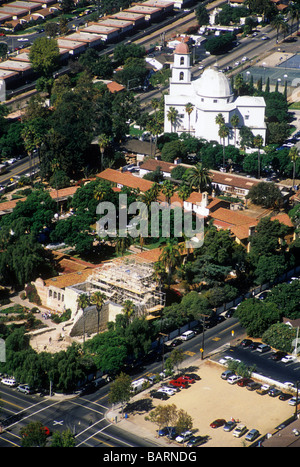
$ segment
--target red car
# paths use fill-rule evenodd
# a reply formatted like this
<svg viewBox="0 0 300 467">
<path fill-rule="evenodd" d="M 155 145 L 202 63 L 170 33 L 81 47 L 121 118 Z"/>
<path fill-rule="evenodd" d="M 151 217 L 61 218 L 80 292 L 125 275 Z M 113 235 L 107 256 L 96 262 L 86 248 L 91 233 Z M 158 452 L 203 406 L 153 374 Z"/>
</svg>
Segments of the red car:
<svg viewBox="0 0 300 467">
<path fill-rule="evenodd" d="M 188 386 L 188 382 L 186 381 L 184 381 L 176 379 L 177 380 L 172 380 L 168 383 L 171 385 L 175 387 L 183 388 L 187 388 Z"/>
<path fill-rule="evenodd" d="M 215 428 L 217 428 L 223 426 L 226 422 L 226 420 L 222 419 L 217 419 L 213 421 L 210 425 L 210 427 Z"/>
<path fill-rule="evenodd" d="M 247 386 L 250 383 L 254 381 L 249 378 L 245 378 L 247 377 L 243 378 L 237 382 L 237 385 L 241 387 Z"/>
<path fill-rule="evenodd" d="M 178 378 L 177 377 L 177 381 L 182 381 L 186 382 L 190 384 L 192 384 L 196 381 L 194 379 L 184 375 L 185 376 L 182 376 Z"/>
</svg>

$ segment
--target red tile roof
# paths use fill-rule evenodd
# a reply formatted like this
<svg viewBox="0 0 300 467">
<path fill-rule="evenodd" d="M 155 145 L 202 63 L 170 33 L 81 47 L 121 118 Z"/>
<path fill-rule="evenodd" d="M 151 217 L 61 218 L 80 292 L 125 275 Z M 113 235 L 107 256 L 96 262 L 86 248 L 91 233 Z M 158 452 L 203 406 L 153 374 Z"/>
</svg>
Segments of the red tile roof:
<svg viewBox="0 0 300 467">
<path fill-rule="evenodd" d="M 153 182 L 137 177 L 127 172 L 123 173 L 119 171 L 108 168 L 103 171 L 96 176 L 103 179 L 108 181 L 117 185 L 122 185 L 122 186 L 134 189 L 138 189 L 142 192 L 145 192 L 151 188 L 153 184 Z"/>
<path fill-rule="evenodd" d="M 125 89 L 125 86 L 122 85 L 114 81 L 110 81 L 112 82 L 107 83 L 107 87 L 110 92 L 112 93 L 119 92 Z"/>
<path fill-rule="evenodd" d="M 163 172 L 168 172 L 169 174 L 172 170 L 172 169 L 176 167 L 176 164 L 171 163 L 164 161 L 151 158 L 150 158 L 144 162 L 143 163 L 140 167 L 140 169 L 144 170 L 155 171 L 157 167 L 161 168 Z"/>
<path fill-rule="evenodd" d="M 256 218 L 228 209 L 222 208 L 218 208 L 214 212 L 210 212 L 210 216 L 213 220 L 214 225 L 219 228 L 225 229 L 229 229 L 235 236 L 241 240 L 248 238 L 249 236 L 250 227 L 255 227 L 259 222 L 261 218 Z M 271 220 L 273 221 L 277 220 L 281 223 L 291 228 L 294 227 L 292 222 L 288 215 L 284 213 L 278 213 L 277 215 L 271 216 Z"/>
</svg>

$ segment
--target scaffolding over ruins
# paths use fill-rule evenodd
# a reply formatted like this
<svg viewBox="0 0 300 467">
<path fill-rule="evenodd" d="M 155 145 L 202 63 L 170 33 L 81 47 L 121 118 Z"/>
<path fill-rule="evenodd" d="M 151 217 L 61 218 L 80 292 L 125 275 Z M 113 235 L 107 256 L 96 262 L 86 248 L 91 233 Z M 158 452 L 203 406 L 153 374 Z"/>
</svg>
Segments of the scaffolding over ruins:
<svg viewBox="0 0 300 467">
<path fill-rule="evenodd" d="M 100 268 L 96 269 L 87 279 L 88 285 L 87 289 L 92 293 L 97 290 L 105 294 L 108 300 L 114 303 L 121 305 L 127 300 L 131 300 L 134 304 L 139 314 L 144 314 L 159 310 L 165 306 L 165 293 L 161 291 L 161 287 L 155 282 L 153 265 L 149 263 L 141 262 L 136 259 L 125 259 L 104 265 Z"/>
</svg>

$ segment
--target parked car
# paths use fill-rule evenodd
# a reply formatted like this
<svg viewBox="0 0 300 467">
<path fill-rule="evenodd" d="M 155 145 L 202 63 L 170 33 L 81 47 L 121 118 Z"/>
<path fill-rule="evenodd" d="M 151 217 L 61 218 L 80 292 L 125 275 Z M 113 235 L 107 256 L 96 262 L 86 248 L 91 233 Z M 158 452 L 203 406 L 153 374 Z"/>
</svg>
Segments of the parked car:
<svg viewBox="0 0 300 467">
<path fill-rule="evenodd" d="M 219 362 L 220 364 L 225 365 L 229 362 L 235 360 L 231 357 L 229 356 L 225 356 L 223 357 L 219 360 Z"/>
<path fill-rule="evenodd" d="M 257 382 L 253 381 L 249 383 L 248 383 L 246 387 L 248 389 L 246 390 L 253 391 L 261 388 L 261 384 Z"/>
<path fill-rule="evenodd" d="M 238 438 L 244 435 L 248 430 L 246 426 L 247 425 L 239 424 L 241 425 L 237 426 L 233 432 L 233 436 L 238 437 Z"/>
<path fill-rule="evenodd" d="M 166 436 L 171 433 L 173 432 L 171 431 L 176 431 L 174 427 L 167 426 L 159 430 L 158 431 L 158 435 L 161 436 Z"/>
<path fill-rule="evenodd" d="M 191 378 L 195 380 L 199 380 L 201 379 L 199 375 L 195 373 L 190 373 L 186 374 L 183 376 Z"/>
<path fill-rule="evenodd" d="M 180 377 L 176 380 L 181 381 L 189 383 L 187 384 L 191 384 L 195 383 L 195 380 L 194 379 L 189 377 L 186 375 Z"/>
<path fill-rule="evenodd" d="M 188 442 L 186 446 L 187 447 L 193 447 L 198 446 L 204 443 L 206 439 L 204 436 L 192 436 Z"/>
<path fill-rule="evenodd" d="M 218 419 L 214 420 L 214 421 L 210 423 L 210 427 L 213 428 L 217 428 L 222 426 L 225 425 L 226 421 L 225 419 Z"/>
<path fill-rule="evenodd" d="M 242 377 L 238 375 L 232 375 L 234 376 L 229 376 L 231 377 L 227 378 L 227 382 L 230 384 L 234 384 L 238 382 L 238 381 L 242 379 Z"/>
<path fill-rule="evenodd" d="M 189 340 L 197 335 L 196 334 L 193 330 L 189 330 L 185 332 L 179 337 L 184 341 L 185 341 Z"/>
<path fill-rule="evenodd" d="M 254 441 L 260 434 L 258 430 L 256 429 L 251 429 L 247 434 L 245 438 L 245 440 L 250 441 Z"/>
<path fill-rule="evenodd" d="M 285 401 L 291 399 L 292 395 L 288 393 L 281 392 L 281 394 L 279 396 L 279 400 L 281 400 Z"/>
<path fill-rule="evenodd" d="M 295 396 L 294 396 L 289 400 L 288 404 L 292 406 L 294 406 L 298 403 L 300 402 L 299 396 L 298 398 Z"/>
<path fill-rule="evenodd" d="M 236 374 L 234 372 L 230 370 L 228 370 L 224 371 L 221 375 L 221 378 L 225 380 L 226 380 L 230 377 Z"/>
<path fill-rule="evenodd" d="M 228 309 L 225 314 L 226 319 L 227 318 L 231 318 L 234 314 L 236 310 L 236 309 L 237 308 L 233 307 L 229 309 Z"/>
<path fill-rule="evenodd" d="M 291 355 L 287 355 L 281 359 L 282 362 L 288 364 L 286 363 L 296 362 L 297 360 L 297 358 L 295 356 Z"/>
<path fill-rule="evenodd" d="M 229 432 L 231 431 L 236 427 L 237 423 L 233 420 L 230 420 L 226 422 L 223 428 L 224 431 Z"/>
<path fill-rule="evenodd" d="M 194 434 L 190 431 L 186 431 L 184 432 L 183 432 L 175 438 L 175 442 L 176 441 L 179 443 L 184 443 L 188 441 L 193 435 Z"/>
<path fill-rule="evenodd" d="M 15 379 L 13 378 L 9 378 L 9 377 L 7 378 L 3 378 L 1 379 L 1 383 L 7 386 L 14 387 L 18 384 L 17 383 Z"/>
<path fill-rule="evenodd" d="M 167 395 L 165 392 L 151 391 L 150 394 L 151 397 L 156 399 L 165 400 L 169 399 L 168 393 Z"/>
<path fill-rule="evenodd" d="M 242 340 L 240 345 L 243 347 L 247 347 L 251 344 L 252 344 L 253 341 L 250 339 L 244 339 Z"/>
<path fill-rule="evenodd" d="M 259 353 L 264 353 L 269 351 L 272 348 L 268 345 L 264 344 L 261 344 L 257 347 L 256 351 L 261 352 Z"/>
<path fill-rule="evenodd" d="M 271 355 L 271 359 L 275 361 L 278 361 L 285 357 L 287 355 L 286 352 L 281 351 L 277 351 L 275 352 Z"/>
<path fill-rule="evenodd" d="M 34 392 L 30 387 L 29 385 L 25 384 L 20 384 L 17 388 L 18 391 L 25 394 L 32 394 Z"/>
<path fill-rule="evenodd" d="M 160 388 L 156 391 L 158 392 L 162 392 L 165 393 L 169 396 L 171 396 L 175 394 L 176 392 L 175 390 L 169 387 L 164 386 Z"/>
<path fill-rule="evenodd" d="M 270 389 L 271 389 L 269 385 L 265 384 L 260 387 L 260 388 L 256 390 L 257 394 L 264 395 L 268 393 Z"/>
<path fill-rule="evenodd" d="M 245 377 L 241 379 L 237 382 L 237 385 L 241 387 L 245 387 L 246 386 L 252 382 L 254 381 L 249 378 Z"/>
<path fill-rule="evenodd" d="M 256 350 L 260 344 L 260 342 L 253 341 L 252 344 L 250 344 L 248 348 L 251 350 Z"/>
<path fill-rule="evenodd" d="M 179 380 L 179 381 L 176 379 L 174 379 L 169 382 L 169 385 L 176 387 L 183 388 L 187 388 L 188 386 L 188 385 L 187 381 Z"/>
<path fill-rule="evenodd" d="M 182 339 L 177 338 L 173 339 L 173 340 L 170 345 L 171 347 L 175 347 L 181 344 L 182 344 L 183 340 L 182 342 Z"/>
<path fill-rule="evenodd" d="M 268 393 L 269 396 L 272 397 L 276 397 L 280 395 L 281 393 L 281 391 L 279 389 L 275 388 L 271 388 Z"/>
</svg>

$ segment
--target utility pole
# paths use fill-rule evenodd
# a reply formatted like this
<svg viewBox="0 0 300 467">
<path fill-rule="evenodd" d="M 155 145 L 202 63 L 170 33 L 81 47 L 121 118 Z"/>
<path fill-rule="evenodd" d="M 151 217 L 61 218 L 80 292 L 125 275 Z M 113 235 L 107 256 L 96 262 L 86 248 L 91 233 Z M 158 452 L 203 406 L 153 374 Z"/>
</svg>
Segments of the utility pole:
<svg viewBox="0 0 300 467">
<path fill-rule="evenodd" d="M 202 319 L 202 348 L 200 349 L 201 353 L 201 360 L 205 359 L 204 358 L 204 341 L 205 325 L 205 319 L 210 316 L 209 315 L 201 314 L 200 316 Z"/>
<path fill-rule="evenodd" d="M 296 384 L 296 398 L 295 411 L 294 416 L 295 420 L 297 418 L 298 402 L 298 391 L 299 381 L 297 381 Z"/>
</svg>

